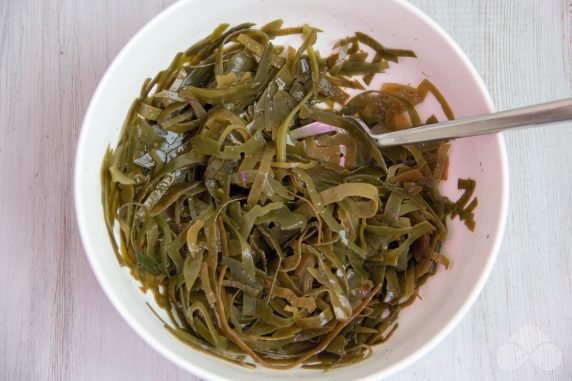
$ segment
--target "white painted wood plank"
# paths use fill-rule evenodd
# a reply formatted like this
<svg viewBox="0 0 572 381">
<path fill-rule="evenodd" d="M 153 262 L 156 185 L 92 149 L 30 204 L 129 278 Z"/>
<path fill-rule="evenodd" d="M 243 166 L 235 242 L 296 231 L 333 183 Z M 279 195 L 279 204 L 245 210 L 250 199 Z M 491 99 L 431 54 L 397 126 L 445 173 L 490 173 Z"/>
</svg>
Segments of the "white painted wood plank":
<svg viewBox="0 0 572 381">
<path fill-rule="evenodd" d="M 83 113 L 91 95 L 106 67 L 132 34 L 173 0 L 76 1 L 0 0 L 0 118 L 2 122 L 0 144 L 0 265 L 4 272 L 0 279 L 0 380 L 54 379 L 59 380 L 169 379 L 173 380 L 194 379 L 153 351 L 119 317 L 98 286 L 83 253 L 75 223 L 71 187 L 74 150 Z M 507 134 L 511 176 L 511 201 L 507 233 L 496 268 L 476 305 L 456 330 L 434 351 L 395 378 L 400 380 L 483 379 L 569 379 L 572 369 L 568 360 L 555 367 L 556 354 L 572 359 L 572 236 L 572 180 L 566 165 L 572 161 L 569 148 L 572 124 L 545 129 Z M 412 0 L 445 28 L 462 47 L 486 81 L 499 110 L 572 95 L 572 0 L 441 0 Z M 539 327 L 554 345 L 532 353 L 532 359 L 516 370 L 506 370 L 511 364 L 496 354 L 522 328 L 522 339 L 530 341 L 538 334 L 533 327 Z"/>
</svg>

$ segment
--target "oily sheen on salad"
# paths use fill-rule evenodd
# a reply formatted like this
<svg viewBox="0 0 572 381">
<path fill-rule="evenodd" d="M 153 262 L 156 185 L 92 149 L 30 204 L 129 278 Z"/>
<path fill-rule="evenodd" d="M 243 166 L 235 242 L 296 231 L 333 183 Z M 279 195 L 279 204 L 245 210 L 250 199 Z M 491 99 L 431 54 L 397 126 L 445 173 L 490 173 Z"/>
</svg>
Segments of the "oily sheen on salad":
<svg viewBox="0 0 572 381">
<path fill-rule="evenodd" d="M 284 27 L 281 19 L 257 28 L 248 22 L 231 28 L 226 23 L 173 59 L 169 67 L 145 81 L 126 118 L 117 146 L 106 151 L 101 173 L 103 207 L 107 228 L 118 259 L 166 311 L 165 327 L 180 340 L 195 348 L 247 366 L 260 365 L 281 370 L 298 366 L 329 369 L 366 359 L 376 344 L 384 343 L 398 327 L 398 316 L 404 308 L 419 299 L 419 288 L 442 266 L 449 266 L 440 248 L 447 236 L 446 217 L 459 217 L 469 229 L 474 230 L 475 181 L 460 178 L 457 185 L 465 192 L 455 203 L 440 194 L 439 183 L 447 177 L 449 143 L 437 142 L 378 149 L 343 116 L 359 117 L 376 133 L 412 128 L 439 121 L 434 115 L 422 120 L 416 107 L 429 96 L 436 99 L 447 119 L 454 119 L 453 112 L 438 89 L 427 79 L 415 86 L 387 82 L 374 87 L 375 78 L 403 60 L 416 60 L 414 51 L 388 48 L 361 31 L 336 42 L 330 55 L 324 56 L 313 46 L 324 32 L 312 26 Z M 339 132 L 296 140 L 289 132 L 315 120 L 342 128 Z M 280 45 L 279 40 L 300 37 L 297 46 Z"/>
</svg>

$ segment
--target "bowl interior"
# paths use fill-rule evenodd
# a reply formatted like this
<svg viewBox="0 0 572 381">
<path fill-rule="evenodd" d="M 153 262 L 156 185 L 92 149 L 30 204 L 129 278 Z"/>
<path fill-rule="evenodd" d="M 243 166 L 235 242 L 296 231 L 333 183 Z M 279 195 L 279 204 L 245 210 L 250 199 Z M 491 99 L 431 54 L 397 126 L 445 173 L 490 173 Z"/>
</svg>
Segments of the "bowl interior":
<svg viewBox="0 0 572 381">
<path fill-rule="evenodd" d="M 376 347 L 373 356 L 359 364 L 325 372 L 296 369 L 283 373 L 261 368 L 249 370 L 198 352 L 182 344 L 167 332 L 144 303 L 149 302 L 154 305 L 152 298 L 141 293 L 127 271 L 119 267 L 106 234 L 100 198 L 101 192 L 99 172 L 104 151 L 108 145 L 115 145 L 125 116 L 143 81 L 168 65 L 174 55 L 207 34 L 221 22 L 236 24 L 248 21 L 263 23 L 282 17 L 287 25 L 311 24 L 324 30 L 319 37 L 319 47 L 325 52 L 330 51 L 335 40 L 357 31 L 369 33 L 389 47 L 412 49 L 418 54 L 418 59 L 403 59 L 377 78 L 378 82 L 398 82 L 416 85 L 426 76 L 440 88 L 458 117 L 493 111 L 492 102 L 480 79 L 467 59 L 439 27 L 413 7 L 398 0 L 383 1 L 363 0 L 355 2 L 323 0 L 306 1 L 302 0 L 243 0 L 239 2 L 183 0 L 163 12 L 142 29 L 118 55 L 98 86 L 85 117 L 77 152 L 75 179 L 76 210 L 81 234 L 87 254 L 98 280 L 117 309 L 134 329 L 157 350 L 176 363 L 203 378 L 222 380 L 298 379 L 302 376 L 309 380 L 378 378 L 392 373 L 413 361 L 431 348 L 453 328 L 477 297 L 494 262 L 504 227 L 508 189 L 505 150 L 502 137 L 495 135 L 454 141 L 450 154 L 449 180 L 443 184 L 443 191 L 452 198 L 457 198 L 456 180 L 460 177 L 470 177 L 477 180 L 478 207 L 476 211 L 477 230 L 472 234 L 457 220 L 452 221 L 444 252 L 450 257 L 452 264 L 448 271 L 441 270 L 421 290 L 422 299 L 400 314 L 399 328 L 388 342 Z M 422 109 L 427 116 L 434 112 L 443 119 L 434 102 L 429 101 Z"/>
</svg>

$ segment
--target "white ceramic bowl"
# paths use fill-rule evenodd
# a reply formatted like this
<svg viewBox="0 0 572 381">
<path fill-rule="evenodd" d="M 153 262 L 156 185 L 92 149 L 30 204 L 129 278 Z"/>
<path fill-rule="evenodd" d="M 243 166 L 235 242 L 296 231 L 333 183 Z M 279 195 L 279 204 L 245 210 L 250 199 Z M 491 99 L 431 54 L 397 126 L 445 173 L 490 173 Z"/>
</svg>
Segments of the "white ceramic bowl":
<svg viewBox="0 0 572 381">
<path fill-rule="evenodd" d="M 380 80 L 416 84 L 427 75 L 442 91 L 459 117 L 494 111 L 492 101 L 476 71 L 463 53 L 443 30 L 420 11 L 401 0 L 365 0 L 343 1 L 321 0 L 245 0 L 237 1 L 215 0 L 206 1 L 183 0 L 163 11 L 136 34 L 115 59 L 102 79 L 92 99 L 84 120 L 78 145 L 75 172 L 75 201 L 80 232 L 89 261 L 102 287 L 118 311 L 140 336 L 164 356 L 200 377 L 212 380 L 339 380 L 372 380 L 388 376 L 416 360 L 432 348 L 452 330 L 472 305 L 482 288 L 494 263 L 502 238 L 507 211 L 508 181 L 506 152 L 502 136 L 494 135 L 455 141 L 451 150 L 449 180 L 443 184 L 444 193 L 457 198 L 456 180 L 459 176 L 476 178 L 479 206 L 476 211 L 477 230 L 471 234 L 457 219 L 453 223 L 443 251 L 451 258 L 452 265 L 448 271 L 441 270 L 420 290 L 423 298 L 400 314 L 400 327 L 388 342 L 376 347 L 373 356 L 358 364 L 325 372 L 296 369 L 288 371 L 276 371 L 260 368 L 249 370 L 196 351 L 182 344 L 167 332 L 144 303 L 153 299 L 142 294 L 126 270 L 119 267 L 107 237 L 102 210 L 99 170 L 104 151 L 109 144 L 115 145 L 125 116 L 144 79 L 166 67 L 175 53 L 184 49 L 208 33 L 221 22 L 233 24 L 249 21 L 261 23 L 282 17 L 287 25 L 311 24 L 324 30 L 319 39 L 321 49 L 330 50 L 334 40 L 357 31 L 370 33 L 388 46 L 416 50 L 418 59 L 404 59 L 382 76 Z M 430 103 L 426 108 L 435 109 Z"/>
</svg>

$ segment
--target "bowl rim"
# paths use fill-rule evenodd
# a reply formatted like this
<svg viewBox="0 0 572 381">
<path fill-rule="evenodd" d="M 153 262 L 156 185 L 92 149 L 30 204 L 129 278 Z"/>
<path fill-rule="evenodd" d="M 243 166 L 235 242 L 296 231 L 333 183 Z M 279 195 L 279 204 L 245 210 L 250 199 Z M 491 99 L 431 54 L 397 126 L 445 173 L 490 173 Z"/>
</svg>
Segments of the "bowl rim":
<svg viewBox="0 0 572 381">
<path fill-rule="evenodd" d="M 221 381 L 229 381 L 230 379 L 201 366 L 185 360 L 150 334 L 128 310 L 114 291 L 113 286 L 104 275 L 101 267 L 96 259 L 97 254 L 89 230 L 89 225 L 84 208 L 85 204 L 81 197 L 81 186 L 82 172 L 79 164 L 84 146 L 88 143 L 86 135 L 87 126 L 95 111 L 95 105 L 102 96 L 110 75 L 124 58 L 131 45 L 135 45 L 147 31 L 189 2 L 198 0 L 180 0 L 164 9 L 157 14 L 135 33 L 117 54 L 99 81 L 86 110 L 76 148 L 73 184 L 75 212 L 82 244 L 91 268 L 108 299 L 123 318 L 145 342 L 166 358 L 180 367 L 203 379 Z M 509 193 L 509 177 L 507 151 L 503 134 L 494 134 L 499 151 L 501 180 L 500 187 L 501 208 L 499 216 L 500 221 L 496 231 L 490 255 L 479 277 L 462 306 L 452 315 L 447 323 L 430 339 L 414 350 L 409 355 L 389 366 L 359 379 L 363 381 L 372 381 L 391 376 L 420 359 L 444 339 L 459 323 L 468 312 L 482 291 L 496 261 L 503 239 L 507 220 Z M 390 0 L 409 11 L 429 25 L 452 49 L 459 57 L 477 85 L 481 95 L 484 99 L 489 112 L 495 112 L 495 106 L 482 78 L 464 52 L 444 29 L 420 9 L 404 0 Z"/>
</svg>

